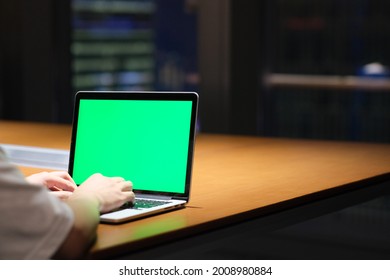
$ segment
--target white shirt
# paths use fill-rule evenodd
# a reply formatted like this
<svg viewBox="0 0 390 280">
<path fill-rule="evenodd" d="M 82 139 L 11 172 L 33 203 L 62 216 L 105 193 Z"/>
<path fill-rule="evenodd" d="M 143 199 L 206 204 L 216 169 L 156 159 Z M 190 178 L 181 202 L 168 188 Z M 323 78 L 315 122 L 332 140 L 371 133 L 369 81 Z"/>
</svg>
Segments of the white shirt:
<svg viewBox="0 0 390 280">
<path fill-rule="evenodd" d="M 62 202 L 56 197 L 52 196 L 44 186 L 38 186 L 29 184 L 25 179 L 23 175 L 17 168 L 7 161 L 5 154 L 0 147 L 0 259 L 50 259 L 63 242 L 71 228 L 73 223 L 73 212 L 66 204 Z"/>
</svg>

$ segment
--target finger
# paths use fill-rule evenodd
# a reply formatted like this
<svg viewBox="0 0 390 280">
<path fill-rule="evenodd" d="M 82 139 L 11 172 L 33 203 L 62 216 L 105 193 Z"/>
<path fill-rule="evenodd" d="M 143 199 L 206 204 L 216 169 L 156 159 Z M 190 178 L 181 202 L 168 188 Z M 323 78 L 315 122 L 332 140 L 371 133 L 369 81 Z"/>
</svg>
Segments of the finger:
<svg viewBox="0 0 390 280">
<path fill-rule="evenodd" d="M 55 186 L 50 186 L 52 187 L 48 187 L 49 190 L 54 191 L 61 191 L 61 189 Z"/>
<path fill-rule="evenodd" d="M 117 183 L 123 182 L 126 180 L 122 177 L 111 177 L 111 181 L 112 180 Z"/>
<path fill-rule="evenodd" d="M 68 172 L 64 171 L 55 171 L 51 172 L 51 174 L 58 176 L 75 184 L 76 185 L 75 181 L 73 179 Z"/>
<path fill-rule="evenodd" d="M 60 177 L 55 177 L 53 178 L 49 178 L 47 181 L 49 189 L 50 188 L 55 187 L 65 191 L 69 191 L 73 192 L 77 187 L 73 182 L 67 180 Z"/>
<path fill-rule="evenodd" d="M 133 185 L 131 181 L 123 181 L 125 182 L 121 182 L 121 187 L 122 191 L 132 191 L 133 187 Z"/>
<path fill-rule="evenodd" d="M 126 197 L 126 201 L 132 203 L 133 203 L 135 199 L 135 195 L 134 192 L 130 191 L 131 192 L 125 192 Z"/>
</svg>

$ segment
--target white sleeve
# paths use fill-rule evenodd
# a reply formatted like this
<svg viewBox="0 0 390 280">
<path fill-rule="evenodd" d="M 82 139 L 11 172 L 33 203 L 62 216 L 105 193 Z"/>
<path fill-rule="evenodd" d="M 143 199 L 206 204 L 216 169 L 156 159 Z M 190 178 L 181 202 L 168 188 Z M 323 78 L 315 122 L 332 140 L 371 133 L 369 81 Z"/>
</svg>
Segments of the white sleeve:
<svg viewBox="0 0 390 280">
<path fill-rule="evenodd" d="M 58 249 L 65 239 L 73 224 L 73 212 L 67 205 L 49 193 L 46 188 L 29 184 L 19 170 L 7 161 L 2 150 L 0 148 L 0 259 L 49 259 Z"/>
</svg>

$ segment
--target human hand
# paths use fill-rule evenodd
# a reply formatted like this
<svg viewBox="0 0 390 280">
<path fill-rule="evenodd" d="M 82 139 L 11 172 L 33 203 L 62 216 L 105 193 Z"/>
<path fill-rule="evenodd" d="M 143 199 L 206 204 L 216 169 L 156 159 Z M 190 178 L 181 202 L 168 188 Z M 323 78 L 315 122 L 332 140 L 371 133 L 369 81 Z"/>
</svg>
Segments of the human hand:
<svg viewBox="0 0 390 280">
<path fill-rule="evenodd" d="M 52 172 L 42 172 L 31 175 L 25 178 L 29 183 L 38 185 L 42 185 L 46 186 L 49 190 L 62 192 L 71 193 L 77 188 L 76 184 L 68 173 L 64 171 L 54 171 Z"/>
<path fill-rule="evenodd" d="M 76 189 L 70 199 L 76 199 L 81 196 L 86 196 L 95 198 L 99 204 L 99 209 L 101 213 L 108 212 L 118 208 L 124 204 L 124 203 L 133 201 L 135 197 L 132 188 L 132 184 L 130 181 L 126 181 L 120 177 L 107 177 L 98 173 L 91 176 Z"/>
<path fill-rule="evenodd" d="M 61 200 L 67 200 L 73 193 L 74 192 L 66 191 L 51 191 L 50 194 L 54 196 L 55 196 Z"/>
</svg>

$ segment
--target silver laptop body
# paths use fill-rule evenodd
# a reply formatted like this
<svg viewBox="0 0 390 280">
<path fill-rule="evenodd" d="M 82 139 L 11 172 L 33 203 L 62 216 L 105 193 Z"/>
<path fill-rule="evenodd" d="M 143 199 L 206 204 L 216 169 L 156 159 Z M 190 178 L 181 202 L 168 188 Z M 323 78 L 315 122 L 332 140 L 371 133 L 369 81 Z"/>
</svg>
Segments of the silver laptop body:
<svg viewBox="0 0 390 280">
<path fill-rule="evenodd" d="M 125 205 L 115 211 L 101 215 L 101 221 L 108 223 L 120 223 L 175 209 L 184 207 L 189 200 L 198 104 L 198 94 L 194 92 L 168 92 L 102 91 L 80 91 L 75 96 L 75 101 L 69 164 L 69 173 L 78 185 L 94 173 L 100 173 L 106 176 L 119 176 L 133 182 L 133 190 L 136 196 L 135 206 Z"/>
</svg>

